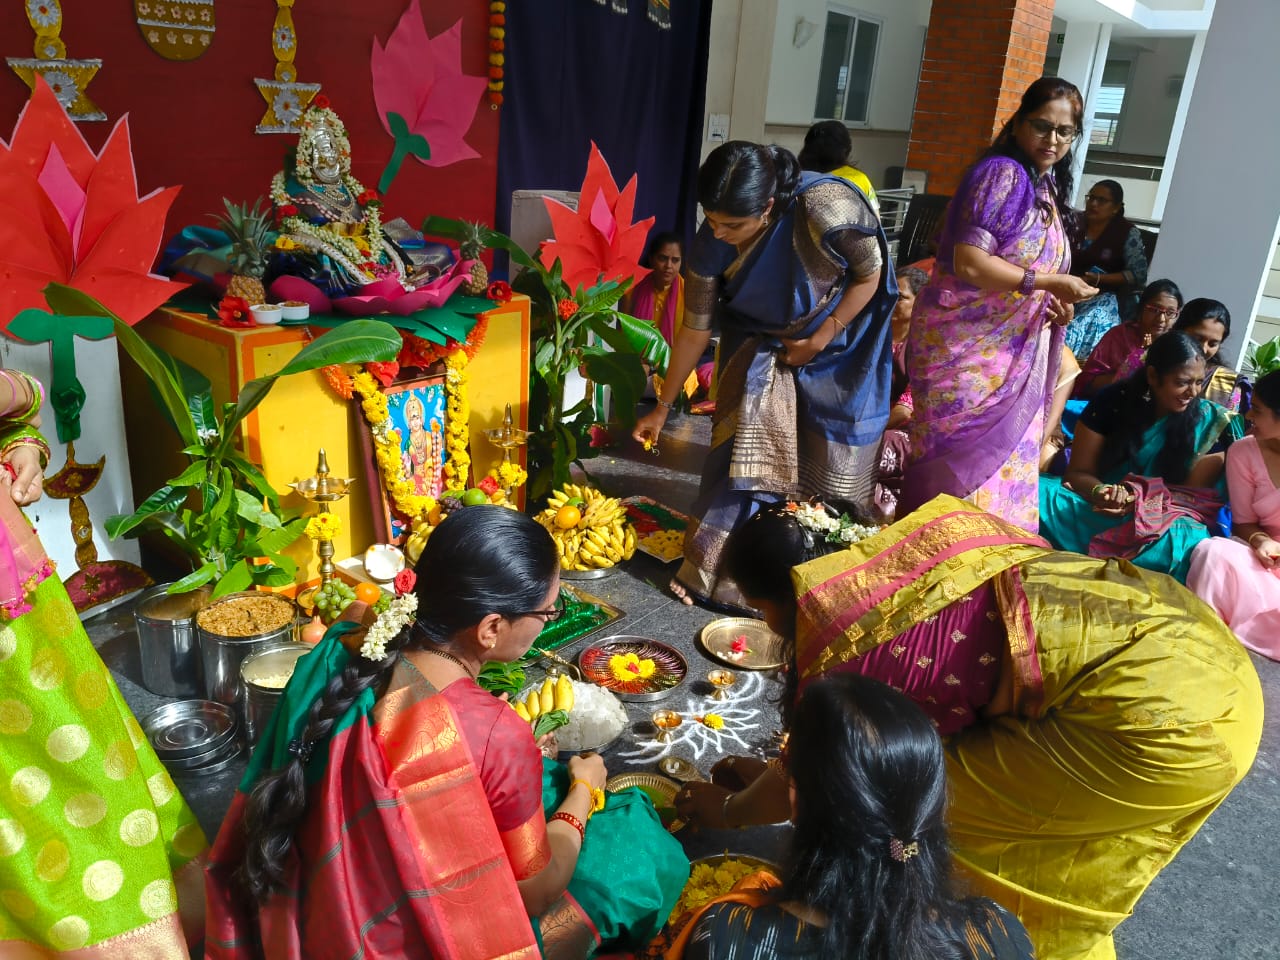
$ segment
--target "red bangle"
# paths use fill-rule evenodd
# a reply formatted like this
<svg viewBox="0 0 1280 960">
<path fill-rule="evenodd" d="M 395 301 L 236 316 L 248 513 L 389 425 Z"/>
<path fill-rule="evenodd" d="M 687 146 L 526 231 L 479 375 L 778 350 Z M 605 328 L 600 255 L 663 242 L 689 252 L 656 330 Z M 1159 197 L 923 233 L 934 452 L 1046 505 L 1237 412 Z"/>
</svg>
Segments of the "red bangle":
<svg viewBox="0 0 1280 960">
<path fill-rule="evenodd" d="M 583 823 L 573 815 L 563 811 L 558 811 L 551 816 L 550 821 L 560 820 L 567 823 L 577 831 L 580 837 L 580 841 L 585 843 L 585 829 Z"/>
<path fill-rule="evenodd" d="M 17 477 L 17 470 L 11 462 L 5 462 L 0 464 L 0 469 L 2 469 L 10 475 L 12 481 L 16 481 Z"/>
</svg>

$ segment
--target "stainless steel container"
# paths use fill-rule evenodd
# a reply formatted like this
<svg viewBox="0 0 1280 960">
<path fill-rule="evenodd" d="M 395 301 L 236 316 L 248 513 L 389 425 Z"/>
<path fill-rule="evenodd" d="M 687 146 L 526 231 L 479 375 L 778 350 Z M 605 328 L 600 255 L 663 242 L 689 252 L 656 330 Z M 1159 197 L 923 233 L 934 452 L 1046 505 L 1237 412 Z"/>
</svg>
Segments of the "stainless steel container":
<svg viewBox="0 0 1280 960">
<path fill-rule="evenodd" d="M 266 727 L 275 708 L 282 698 L 283 690 L 299 658 L 315 649 L 310 644 L 289 641 L 265 647 L 246 657 L 241 664 L 240 671 L 245 693 L 244 708 L 245 729 L 248 743 L 253 745 Z"/>
<path fill-rule="evenodd" d="M 241 662 L 251 654 L 292 637 L 294 628 L 292 602 L 274 594 L 251 592 L 228 594 L 205 607 L 205 617 L 197 618 L 197 629 L 201 650 L 205 695 L 210 699 L 238 707 L 243 704 L 243 690 L 240 672 Z M 253 598 L 278 602 L 288 608 L 288 619 L 282 626 L 243 636 L 231 636 L 223 635 L 208 628 L 206 618 L 221 605 L 234 603 L 243 598 Z"/>
<path fill-rule="evenodd" d="M 138 637 L 143 685 L 151 692 L 165 697 L 194 697 L 201 693 L 201 663 L 195 624 L 196 613 L 208 604 L 211 590 L 204 588 L 180 594 L 167 594 L 170 584 L 162 584 L 148 589 L 141 594 L 133 613 Z"/>
</svg>

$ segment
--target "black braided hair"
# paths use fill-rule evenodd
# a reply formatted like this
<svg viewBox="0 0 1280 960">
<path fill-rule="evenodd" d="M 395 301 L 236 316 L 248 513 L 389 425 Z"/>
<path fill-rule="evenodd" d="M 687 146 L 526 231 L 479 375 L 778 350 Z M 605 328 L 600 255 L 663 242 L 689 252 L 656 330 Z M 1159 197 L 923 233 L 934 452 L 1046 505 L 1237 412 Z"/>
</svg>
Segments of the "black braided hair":
<svg viewBox="0 0 1280 960">
<path fill-rule="evenodd" d="M 304 727 L 291 746 L 289 760 L 257 781 L 247 801 L 244 825 L 246 836 L 245 854 L 238 875 L 246 894 L 261 903 L 282 886 L 294 836 L 307 811 L 306 761 L 313 746 L 324 743 L 334 725 L 367 689 L 376 688 L 380 696 L 404 651 L 446 641 L 491 614 L 511 617 L 540 606 L 556 578 L 559 563 L 556 547 L 549 533 L 528 516 L 499 506 L 473 506 L 452 514 L 434 530 L 416 566 L 417 619 L 388 642 L 386 659 L 374 662 L 357 655 L 329 682 L 321 696 L 311 705 Z"/>
</svg>

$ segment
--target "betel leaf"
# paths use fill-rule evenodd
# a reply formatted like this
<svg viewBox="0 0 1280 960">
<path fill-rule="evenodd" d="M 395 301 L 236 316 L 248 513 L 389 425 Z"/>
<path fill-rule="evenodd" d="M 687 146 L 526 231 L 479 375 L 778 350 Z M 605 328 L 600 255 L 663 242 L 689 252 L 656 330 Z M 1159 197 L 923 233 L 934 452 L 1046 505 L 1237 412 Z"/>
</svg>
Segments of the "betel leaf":
<svg viewBox="0 0 1280 960">
<path fill-rule="evenodd" d="M 569 724 L 569 714 L 563 710 L 553 710 L 539 715 L 533 724 L 533 734 L 536 739 Z"/>
</svg>

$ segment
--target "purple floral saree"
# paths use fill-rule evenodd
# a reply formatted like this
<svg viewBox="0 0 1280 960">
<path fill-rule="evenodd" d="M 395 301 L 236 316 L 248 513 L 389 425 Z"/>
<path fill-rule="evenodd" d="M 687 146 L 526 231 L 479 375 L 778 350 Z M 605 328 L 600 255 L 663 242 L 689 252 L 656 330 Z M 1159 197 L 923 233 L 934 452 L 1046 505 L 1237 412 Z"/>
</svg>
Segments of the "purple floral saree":
<svg viewBox="0 0 1280 960">
<path fill-rule="evenodd" d="M 970 244 L 1017 265 L 1040 272 L 1067 272 L 1071 263 L 1067 238 L 1053 200 L 1051 173 L 1034 179 L 1018 161 L 1001 155 L 983 159 L 968 172 L 951 205 L 931 282 L 922 289 L 915 305 L 905 361 L 915 404 L 910 436 L 912 457 L 905 474 L 899 517 L 943 493 L 965 498 L 981 508 L 1034 532 L 1038 529 L 1038 471 L 1044 421 L 1061 351 L 1063 330 L 1047 319 L 1049 294 L 984 291 L 961 280 L 952 272 L 955 244 Z"/>
</svg>

